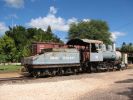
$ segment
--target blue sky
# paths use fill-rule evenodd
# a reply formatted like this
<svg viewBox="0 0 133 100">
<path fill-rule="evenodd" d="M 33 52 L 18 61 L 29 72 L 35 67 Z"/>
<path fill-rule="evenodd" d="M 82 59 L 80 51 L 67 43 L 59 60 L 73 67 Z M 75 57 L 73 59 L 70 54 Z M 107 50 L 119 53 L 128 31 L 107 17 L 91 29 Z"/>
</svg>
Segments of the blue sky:
<svg viewBox="0 0 133 100">
<path fill-rule="evenodd" d="M 17 25 L 22 25 L 28 28 L 29 27 L 34 27 L 41 28 L 46 31 L 47 25 L 51 25 L 52 29 L 56 35 L 60 37 L 61 39 L 66 41 L 67 33 L 69 26 L 71 22 L 76 22 L 80 20 L 83 20 L 88 21 L 92 19 L 99 19 L 103 20 L 107 22 L 110 28 L 110 31 L 112 34 L 113 39 L 115 40 L 118 46 L 119 46 L 124 42 L 128 43 L 131 42 L 133 43 L 133 39 L 132 41 L 133 35 L 133 0 L 0 0 L 0 34 L 2 35 L 7 29 L 8 31 L 8 26 Z"/>
</svg>

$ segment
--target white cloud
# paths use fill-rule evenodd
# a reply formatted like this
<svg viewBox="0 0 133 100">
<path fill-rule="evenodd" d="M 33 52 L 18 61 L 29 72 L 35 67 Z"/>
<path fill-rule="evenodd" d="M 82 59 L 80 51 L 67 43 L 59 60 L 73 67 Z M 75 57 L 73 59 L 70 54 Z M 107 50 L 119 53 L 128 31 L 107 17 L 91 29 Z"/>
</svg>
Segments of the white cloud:
<svg viewBox="0 0 133 100">
<path fill-rule="evenodd" d="M 73 17 L 73 18 L 67 20 L 67 24 L 69 24 L 69 25 L 74 22 L 76 22 L 74 23 L 78 22 L 77 18 Z"/>
<path fill-rule="evenodd" d="M 27 24 L 28 26 L 33 27 L 40 28 L 44 30 L 46 30 L 49 24 L 51 26 L 52 30 L 57 31 L 64 31 L 64 32 L 68 31 L 69 27 L 69 25 L 73 22 L 77 22 L 77 19 L 75 18 L 71 18 L 67 20 L 63 19 L 65 18 L 60 17 L 56 17 L 55 14 L 57 13 L 57 9 L 55 7 L 51 6 L 50 9 L 49 13 L 45 16 L 43 17 L 39 17 L 34 19 L 30 19 L 32 20 L 28 23 Z"/>
<path fill-rule="evenodd" d="M 57 9 L 53 6 L 50 7 L 50 12 L 48 13 L 52 14 L 56 14 L 57 13 Z"/>
<path fill-rule="evenodd" d="M 20 8 L 24 7 L 24 0 L 3 0 L 5 1 L 7 6 L 15 8 Z"/>
<path fill-rule="evenodd" d="M 6 30 L 7 32 L 8 28 L 5 24 L 6 23 L 0 22 L 0 35 L 3 35 L 5 32 Z"/>
<path fill-rule="evenodd" d="M 84 22 L 89 22 L 91 20 L 89 19 L 83 19 Z"/>
<path fill-rule="evenodd" d="M 115 31 L 116 32 L 111 32 L 111 39 L 112 41 L 116 41 L 117 38 L 123 36 L 127 35 L 126 34 L 126 33 Z"/>
</svg>

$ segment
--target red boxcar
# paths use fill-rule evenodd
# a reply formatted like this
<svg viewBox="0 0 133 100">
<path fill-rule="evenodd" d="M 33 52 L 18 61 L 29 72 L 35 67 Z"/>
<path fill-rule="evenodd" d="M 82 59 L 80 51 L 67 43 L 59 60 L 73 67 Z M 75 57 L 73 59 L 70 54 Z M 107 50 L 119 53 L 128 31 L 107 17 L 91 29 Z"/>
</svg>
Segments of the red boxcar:
<svg viewBox="0 0 133 100">
<path fill-rule="evenodd" d="M 32 44 L 32 55 L 34 55 L 38 54 L 42 52 L 42 50 L 52 48 L 66 48 L 67 46 L 65 44 L 61 43 L 45 42 L 35 42 L 33 43 Z"/>
</svg>

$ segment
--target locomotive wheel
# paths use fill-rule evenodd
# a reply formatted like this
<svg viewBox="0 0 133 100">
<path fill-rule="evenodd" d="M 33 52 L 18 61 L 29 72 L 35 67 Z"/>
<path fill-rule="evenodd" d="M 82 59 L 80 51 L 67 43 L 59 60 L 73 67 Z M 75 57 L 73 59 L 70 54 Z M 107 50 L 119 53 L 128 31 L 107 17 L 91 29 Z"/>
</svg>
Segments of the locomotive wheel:
<svg viewBox="0 0 133 100">
<path fill-rule="evenodd" d="M 101 72 L 100 68 L 97 66 L 96 70 L 98 71 L 96 72 Z"/>
<path fill-rule="evenodd" d="M 129 68 L 128 67 L 128 64 L 125 64 L 125 69 Z"/>
<path fill-rule="evenodd" d="M 34 78 L 38 78 L 39 76 L 37 72 L 33 72 L 33 74 L 32 74 Z"/>
<path fill-rule="evenodd" d="M 33 73 L 31 73 L 30 72 L 29 77 L 33 77 Z"/>
<path fill-rule="evenodd" d="M 128 65 L 126 64 L 124 65 L 126 66 L 121 69 L 124 70 L 128 68 Z"/>
<path fill-rule="evenodd" d="M 92 72 L 94 69 L 91 63 L 88 68 L 88 72 L 91 73 L 92 73 Z"/>
<path fill-rule="evenodd" d="M 106 69 L 107 67 L 106 71 L 109 72 L 111 67 L 109 63 L 106 63 Z"/>
<path fill-rule="evenodd" d="M 121 68 L 121 65 L 119 64 L 118 63 L 117 68 L 120 72 Z"/>
<path fill-rule="evenodd" d="M 107 66 L 107 70 L 109 73 L 110 69 L 110 66 L 108 64 Z"/>
<path fill-rule="evenodd" d="M 115 65 L 113 65 L 113 71 L 116 71 L 117 69 Z"/>
<path fill-rule="evenodd" d="M 114 65 L 112 64 L 110 64 L 111 68 L 111 71 L 113 71 L 114 67 Z"/>
<path fill-rule="evenodd" d="M 89 65 L 87 68 L 86 66 L 85 72 L 87 73 L 91 73 L 91 69 Z"/>
</svg>

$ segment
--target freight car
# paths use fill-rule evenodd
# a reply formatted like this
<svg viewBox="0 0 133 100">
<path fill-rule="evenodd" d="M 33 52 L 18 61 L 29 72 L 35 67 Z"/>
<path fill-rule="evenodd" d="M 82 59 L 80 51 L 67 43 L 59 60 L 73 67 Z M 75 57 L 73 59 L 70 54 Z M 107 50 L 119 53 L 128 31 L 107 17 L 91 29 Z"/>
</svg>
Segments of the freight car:
<svg viewBox="0 0 133 100">
<path fill-rule="evenodd" d="M 48 42 L 33 42 L 32 44 L 32 48 L 31 52 L 32 50 L 32 55 L 35 55 L 41 53 L 43 49 L 56 48 L 65 48 L 67 46 L 62 43 L 58 43 Z"/>
<path fill-rule="evenodd" d="M 52 75 L 53 76 L 58 75 L 62 75 L 68 73 L 75 73 L 75 74 L 79 72 L 88 72 L 106 70 L 110 71 L 109 70 L 125 68 L 125 66 L 121 61 L 121 53 L 115 50 L 115 46 L 112 47 L 110 44 L 106 50 L 106 47 L 102 41 L 97 40 L 81 39 L 72 39 L 67 42 L 68 48 L 55 48 L 43 50 L 43 53 L 41 54 L 29 57 L 25 57 L 22 61 L 22 64 L 32 76 L 36 77 L 48 75 Z"/>
</svg>

